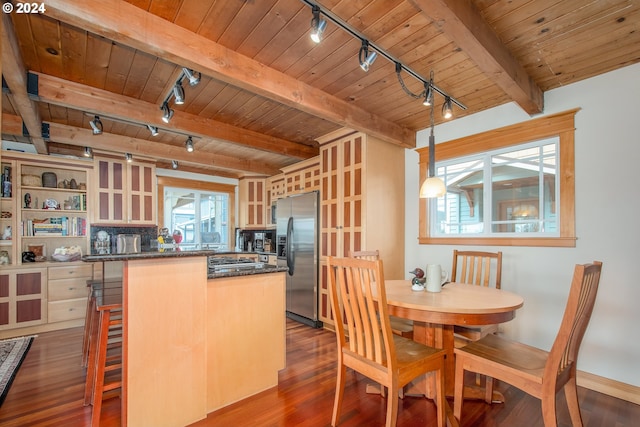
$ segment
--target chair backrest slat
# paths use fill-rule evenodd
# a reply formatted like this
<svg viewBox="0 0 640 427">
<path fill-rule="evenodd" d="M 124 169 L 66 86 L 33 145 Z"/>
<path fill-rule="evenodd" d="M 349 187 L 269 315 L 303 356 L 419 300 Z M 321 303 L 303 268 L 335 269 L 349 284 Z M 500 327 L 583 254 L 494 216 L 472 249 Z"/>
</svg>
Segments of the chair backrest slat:
<svg viewBox="0 0 640 427">
<path fill-rule="evenodd" d="M 335 317 L 337 313 L 344 313 L 345 322 L 336 322 L 336 330 L 338 337 L 338 341 L 342 348 L 348 347 L 350 351 L 384 367 L 389 357 L 395 357 L 395 351 L 387 308 L 383 277 L 382 264 L 380 260 L 374 261 L 352 258 L 340 258 L 328 257 L 327 264 L 330 272 L 329 277 L 330 295 Z"/>
<path fill-rule="evenodd" d="M 454 250 L 451 275 L 451 281 L 479 285 L 487 287 L 491 285 L 492 271 L 492 263 L 495 264 L 494 283 L 494 288 L 501 289 L 502 252 L 461 251 Z"/>
<path fill-rule="evenodd" d="M 568 299 L 560 328 L 549 354 L 545 371 L 546 378 L 555 378 L 566 369 L 575 369 L 579 349 L 590 319 L 595 303 L 601 272 L 602 262 L 595 261 L 590 264 L 576 265 Z M 555 387 L 555 380 L 548 387 Z"/>
</svg>

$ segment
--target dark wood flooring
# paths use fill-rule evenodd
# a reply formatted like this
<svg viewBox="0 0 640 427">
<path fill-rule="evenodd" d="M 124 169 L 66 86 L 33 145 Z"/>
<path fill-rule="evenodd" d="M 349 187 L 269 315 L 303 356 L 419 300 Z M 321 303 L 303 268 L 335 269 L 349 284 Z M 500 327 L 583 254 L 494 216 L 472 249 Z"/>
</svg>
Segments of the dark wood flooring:
<svg viewBox="0 0 640 427">
<path fill-rule="evenodd" d="M 278 386 L 213 413 L 192 427 L 216 426 L 313 427 L 330 425 L 335 383 L 335 338 L 332 332 L 315 329 L 287 320 L 287 368 L 281 372 Z M 90 425 L 91 407 L 82 406 L 85 371 L 80 365 L 82 328 L 44 333 L 36 338 L 0 410 L 0 426 L 86 426 Z M 466 402 L 463 408 L 461 427 L 487 427 L 506 426 L 543 427 L 539 401 L 508 385 L 499 382 L 497 388 L 505 394 L 506 403 L 489 406 L 482 402 Z M 579 392 L 581 408 L 585 427 L 630 427 L 640 425 L 640 406 L 585 389 L 580 388 Z M 384 425 L 386 399 L 365 393 L 366 379 L 350 371 L 340 425 L 344 427 Z M 398 426 L 435 426 L 435 405 L 425 398 L 405 397 L 399 404 Z M 117 396 L 104 401 L 101 425 L 107 427 L 120 426 L 120 401 Z M 561 395 L 559 399 L 559 427 L 570 427 L 570 419 Z"/>
</svg>

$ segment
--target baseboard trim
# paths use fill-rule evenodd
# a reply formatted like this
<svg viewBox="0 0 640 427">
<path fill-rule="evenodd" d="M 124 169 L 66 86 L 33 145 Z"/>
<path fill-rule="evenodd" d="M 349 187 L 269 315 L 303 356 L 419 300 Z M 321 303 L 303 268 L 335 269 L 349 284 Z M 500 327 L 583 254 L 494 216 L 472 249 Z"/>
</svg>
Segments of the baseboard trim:
<svg viewBox="0 0 640 427">
<path fill-rule="evenodd" d="M 640 405 L 640 387 L 635 386 L 599 376 L 582 371 L 577 371 L 577 384 L 582 387 L 633 403 L 639 405 Z"/>
</svg>

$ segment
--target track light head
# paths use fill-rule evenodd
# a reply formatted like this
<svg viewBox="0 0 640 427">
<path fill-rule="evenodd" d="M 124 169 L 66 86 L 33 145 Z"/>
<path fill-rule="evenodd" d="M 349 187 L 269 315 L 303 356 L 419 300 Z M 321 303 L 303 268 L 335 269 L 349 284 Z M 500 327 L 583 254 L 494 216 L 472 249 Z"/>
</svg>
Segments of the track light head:
<svg viewBox="0 0 640 427">
<path fill-rule="evenodd" d="M 172 160 L 172 169 L 176 170 L 177 168 L 178 170 L 178 161 L 174 160 Z"/>
<path fill-rule="evenodd" d="M 185 142 L 185 147 L 187 152 L 192 152 L 194 151 L 194 147 L 192 138 L 190 135 Z"/>
<path fill-rule="evenodd" d="M 169 123 L 169 122 L 173 116 L 174 112 L 169 106 L 167 102 L 164 102 L 161 107 L 163 114 L 162 119 L 164 123 Z"/>
<path fill-rule="evenodd" d="M 362 40 L 362 45 L 359 52 L 359 64 L 363 71 L 367 72 L 377 57 L 377 53 L 375 51 L 369 52 L 369 44 L 367 40 Z"/>
<path fill-rule="evenodd" d="M 157 136 L 159 134 L 157 126 L 147 125 L 147 127 L 151 134 L 151 136 Z"/>
<path fill-rule="evenodd" d="M 84 157 L 88 157 L 88 158 L 92 157 L 92 151 L 91 147 L 86 146 L 84 147 L 84 151 L 83 153 Z"/>
<path fill-rule="evenodd" d="M 101 121 L 98 115 L 95 115 L 93 121 L 92 119 L 89 123 L 92 129 L 93 133 L 93 135 L 98 135 L 102 134 L 103 128 L 102 122 Z"/>
<path fill-rule="evenodd" d="M 310 38 L 316 43 L 320 43 L 327 25 L 326 20 L 320 18 L 320 8 L 315 4 L 312 9 L 313 16 L 311 22 L 311 27 L 312 29 L 310 34 Z"/>
<path fill-rule="evenodd" d="M 127 162 L 132 162 L 132 154 L 130 153 L 125 153 L 125 158 Z"/>
<path fill-rule="evenodd" d="M 183 72 L 189 81 L 189 85 L 192 86 L 196 86 L 200 81 L 201 77 L 201 73 L 197 72 L 195 72 L 192 70 L 185 67 L 183 67 Z"/>
<path fill-rule="evenodd" d="M 430 83 L 426 83 L 425 86 L 425 97 L 423 101 L 423 105 L 428 107 L 429 105 L 430 107 L 433 102 L 433 91 L 432 87 Z"/>
<path fill-rule="evenodd" d="M 450 97 L 446 95 L 445 100 L 445 101 L 442 107 L 442 114 L 445 119 L 450 119 L 453 115 L 452 106 L 452 102 Z"/>
<path fill-rule="evenodd" d="M 175 104 L 180 105 L 184 104 L 185 100 L 184 90 L 181 84 L 182 83 L 177 83 L 174 85 L 173 92 L 175 100 Z"/>
</svg>

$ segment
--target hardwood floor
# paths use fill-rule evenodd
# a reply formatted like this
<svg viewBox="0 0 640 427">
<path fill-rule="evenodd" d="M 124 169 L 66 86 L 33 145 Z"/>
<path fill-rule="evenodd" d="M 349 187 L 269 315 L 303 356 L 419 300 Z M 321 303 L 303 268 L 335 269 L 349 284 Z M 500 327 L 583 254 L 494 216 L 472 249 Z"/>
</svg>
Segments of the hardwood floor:
<svg viewBox="0 0 640 427">
<path fill-rule="evenodd" d="M 261 426 L 302 427 L 329 426 L 335 389 L 335 338 L 332 332 L 316 329 L 288 320 L 287 327 L 287 367 L 280 375 L 279 386 L 210 414 L 205 420 L 195 423 L 191 427 L 218 426 Z M 23 426 L 90 426 L 91 407 L 82 406 L 85 371 L 80 365 L 82 338 L 82 328 L 44 333 L 36 338 L 0 410 L 0 425 L 4 427 Z M 479 427 L 512 426 L 543 427 L 539 401 L 505 384 L 499 383 L 497 388 L 505 394 L 506 403 L 489 406 L 482 402 L 464 402 L 461 427 Z M 579 397 L 585 427 L 630 427 L 638 425 L 640 406 L 582 388 L 579 388 Z M 386 401 L 379 396 L 365 394 L 366 379 L 350 372 L 339 426 L 348 427 L 384 424 Z M 406 397 L 399 403 L 398 426 L 436 426 L 435 405 L 425 398 Z M 104 427 L 120 426 L 120 401 L 117 396 L 104 401 L 101 422 Z M 559 427 L 570 427 L 569 416 L 561 396 L 559 400 Z"/>
</svg>

